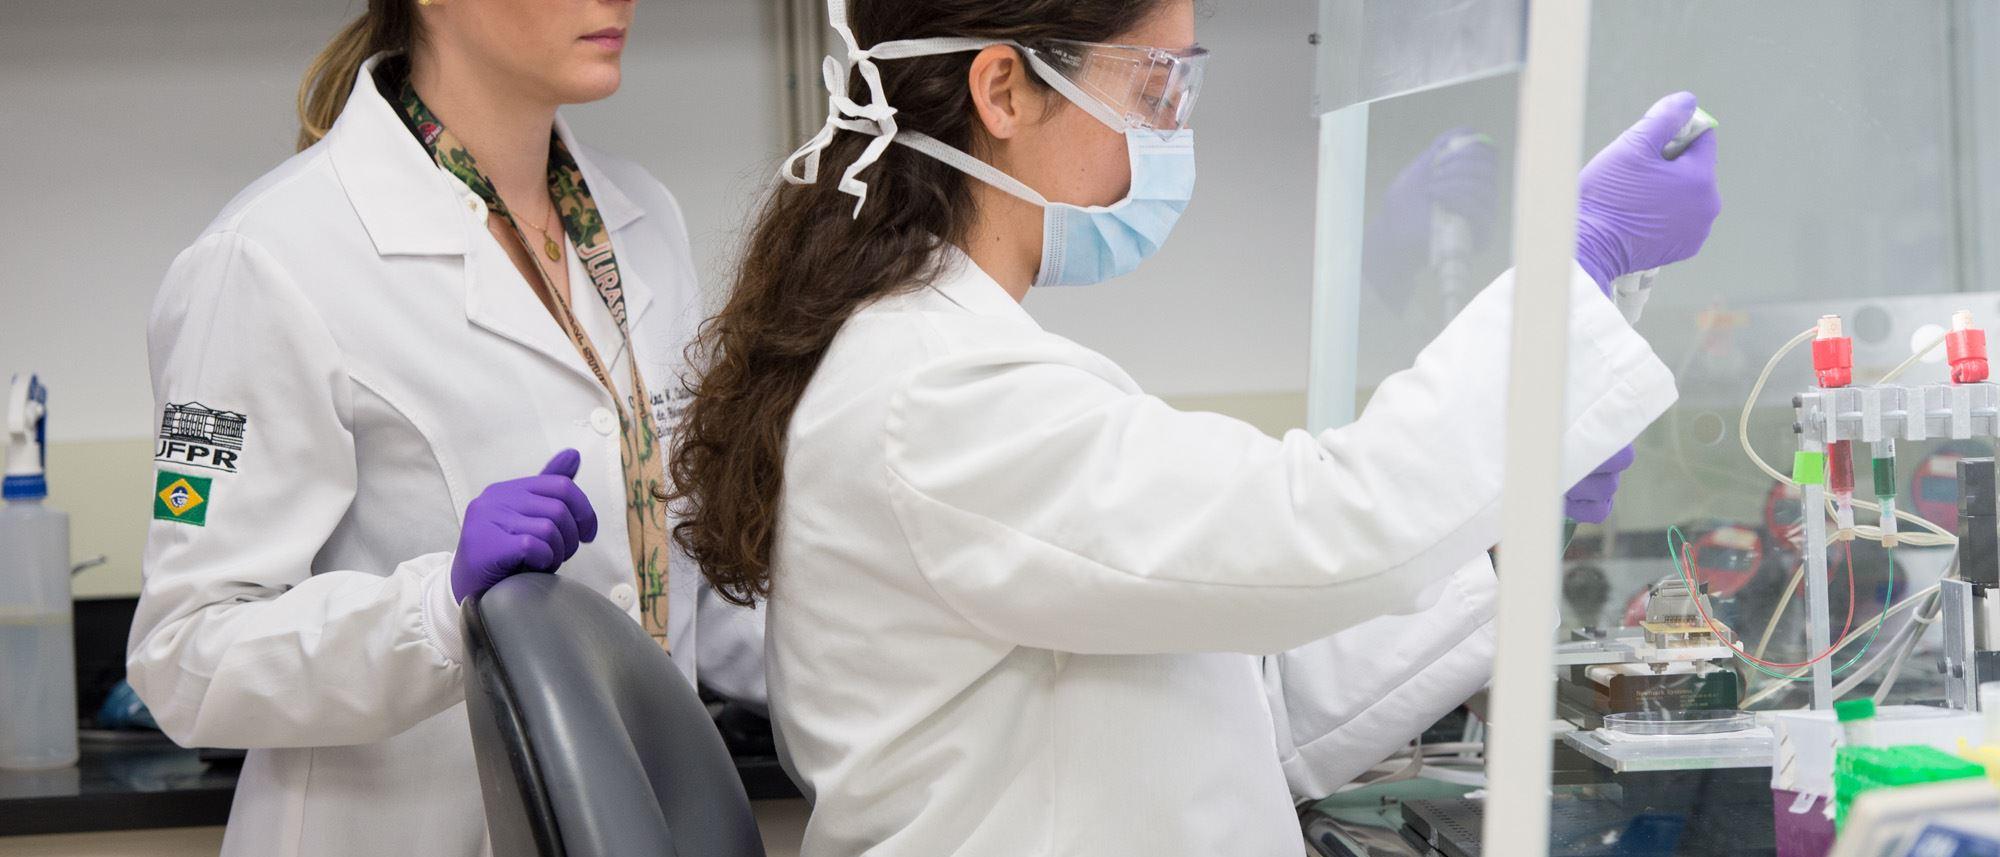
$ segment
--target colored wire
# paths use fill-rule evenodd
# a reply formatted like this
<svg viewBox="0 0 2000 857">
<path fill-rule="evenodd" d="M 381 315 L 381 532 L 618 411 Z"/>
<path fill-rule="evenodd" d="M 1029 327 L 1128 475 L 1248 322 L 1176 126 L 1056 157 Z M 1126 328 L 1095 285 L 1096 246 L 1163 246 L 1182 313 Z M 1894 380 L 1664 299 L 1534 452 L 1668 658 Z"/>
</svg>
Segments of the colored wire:
<svg viewBox="0 0 2000 857">
<path fill-rule="evenodd" d="M 1700 615 L 1710 629 L 1735 655 L 1756 667 L 1777 669 L 1810 667 L 1835 654 L 1844 643 L 1852 628 L 1855 603 L 1855 575 L 1853 569 L 1851 543 L 1846 546 L 1847 572 L 1849 592 L 1846 622 L 1839 636 L 1843 642 L 1833 645 L 1804 662 L 1784 663 L 1764 660 L 1741 648 L 1731 638 L 1735 633 L 1709 615 L 1692 572 L 1692 561 L 1685 549 L 1688 540 L 1676 525 L 1669 529 L 1669 549 L 1681 571 L 1690 590 L 1691 596 Z M 1780 678 L 1790 678 L 1781 674 L 1768 673 Z M 1677 550 L 1675 546 L 1677 540 L 1681 547 Z"/>
<path fill-rule="evenodd" d="M 1780 599 L 1766 624 L 1754 653 L 1760 657 L 1764 655 L 1769 643 L 1789 605 L 1793 601 L 1795 592 L 1804 579 L 1805 567 L 1803 561 L 1783 587 Z M 1856 536 L 1880 542 L 1879 529 L 1856 527 Z M 1952 543 L 1937 541 L 1907 541 L 1900 538 L 1898 544 L 1909 544 L 1921 546 L 1939 546 Z M 1828 542 L 1829 546 L 1842 538 L 1843 532 L 1836 532 Z M 1869 529 L 1876 532 L 1879 536 L 1872 539 L 1868 534 Z M 1885 549 L 1894 550 L 1889 546 L 1885 545 Z M 1924 534 L 1910 534 L 1920 537 Z"/>
<path fill-rule="evenodd" d="M 1939 588 L 1935 584 L 1917 592 L 1885 610 L 1879 615 L 1864 622 L 1837 645 L 1844 646 L 1863 633 L 1870 632 L 1879 627 L 1887 618 L 1903 611 L 1916 603 L 1937 593 Z M 1773 683 L 1739 702 L 1738 707 L 1745 710 L 1784 689 L 1793 685 L 1790 681 Z M 1807 669 L 1798 669 L 1785 678 L 1795 678 L 1806 673 Z"/>
<path fill-rule="evenodd" d="M 1734 634 L 1733 630 L 1713 619 L 1706 610 L 1704 602 L 1698 597 L 1693 600 L 1704 621 L 1720 640 L 1741 658 L 1755 665 L 1777 668 L 1809 667 L 1832 655 L 1839 647 L 1834 646 L 1807 661 L 1798 663 L 1784 663 L 1768 661 L 1741 649 L 1730 639 Z M 1669 529 L 1669 549 L 1691 592 L 1699 592 L 1692 573 L 1692 558 L 1688 554 L 1686 536 L 1676 526 Z M 1840 636 L 1845 637 L 1852 628 L 1855 586 L 1850 544 L 1846 553 L 1848 570 L 1849 598 L 1847 617 Z M 1675 541 L 1681 545 L 1676 551 Z"/>
<path fill-rule="evenodd" d="M 1882 624 L 1879 617 L 1873 621 L 1873 627 L 1865 629 L 1869 636 L 1862 642 L 1861 648 L 1845 662 L 1835 667 L 1831 675 L 1838 676 L 1854 667 L 1868 652 L 1882 629 Z M 1812 680 L 1800 670 L 1788 675 L 1753 664 L 1754 668 L 1770 677 L 1788 682 L 1801 682 Z M 1840 642 L 1833 646 L 1832 650 L 1836 651 L 1851 642 L 1851 637 L 1863 632 L 1858 629 L 1850 632 L 1844 632 Z M 1893 571 L 1885 586 L 1884 605 L 1892 603 L 1893 596 Z M 1849 678 L 1865 677 L 1865 671 Z M 1835 698 L 1842 694 L 1836 691 Z M 1851 547 L 1849 561 L 1851 567 Z"/>
</svg>

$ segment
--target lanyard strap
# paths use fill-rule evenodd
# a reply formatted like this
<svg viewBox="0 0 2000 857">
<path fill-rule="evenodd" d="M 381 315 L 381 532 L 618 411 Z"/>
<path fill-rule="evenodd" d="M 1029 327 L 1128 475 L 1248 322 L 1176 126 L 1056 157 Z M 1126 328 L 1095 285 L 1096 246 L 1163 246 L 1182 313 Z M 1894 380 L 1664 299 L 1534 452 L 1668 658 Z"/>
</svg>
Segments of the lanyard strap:
<svg viewBox="0 0 2000 857">
<path fill-rule="evenodd" d="M 667 543 L 668 525 L 665 505 L 658 498 L 664 483 L 663 454 L 647 407 L 648 396 L 630 338 L 626 304 L 613 245 L 579 165 L 559 135 L 551 134 L 548 190 L 583 269 L 616 325 L 630 365 L 631 398 L 622 396 L 572 306 L 568 289 L 558 289 L 525 237 L 525 233 L 490 180 L 479 171 L 474 157 L 423 104 L 400 63 L 383 87 L 393 84 L 400 116 L 439 166 L 464 182 L 493 212 L 506 218 L 543 283 L 555 311 L 551 313 L 617 407 L 621 433 L 621 462 L 625 476 L 626 512 L 643 626 L 664 649 L 668 647 Z"/>
</svg>

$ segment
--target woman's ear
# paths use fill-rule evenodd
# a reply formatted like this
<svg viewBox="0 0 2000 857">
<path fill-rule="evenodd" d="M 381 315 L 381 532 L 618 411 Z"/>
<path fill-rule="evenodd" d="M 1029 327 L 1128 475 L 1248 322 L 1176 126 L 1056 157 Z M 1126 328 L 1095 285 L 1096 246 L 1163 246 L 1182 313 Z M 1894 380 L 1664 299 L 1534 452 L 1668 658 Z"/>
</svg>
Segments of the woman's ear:
<svg viewBox="0 0 2000 857">
<path fill-rule="evenodd" d="M 1025 77 L 1031 73 L 1014 47 L 994 44 L 983 49 L 974 57 L 968 73 L 969 91 L 976 111 L 986 131 L 995 139 L 1013 138 L 1028 123 L 1028 111 L 1034 103 L 1033 83 Z"/>
</svg>

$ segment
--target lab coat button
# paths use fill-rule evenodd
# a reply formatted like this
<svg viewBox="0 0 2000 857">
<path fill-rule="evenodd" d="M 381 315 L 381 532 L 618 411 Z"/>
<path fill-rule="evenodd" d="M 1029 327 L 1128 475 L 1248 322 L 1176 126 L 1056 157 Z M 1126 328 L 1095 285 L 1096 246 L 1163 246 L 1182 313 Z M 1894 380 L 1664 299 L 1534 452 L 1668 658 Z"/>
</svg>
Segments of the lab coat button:
<svg viewBox="0 0 2000 857">
<path fill-rule="evenodd" d="M 615 415 L 608 409 L 599 407 L 590 414 L 590 426 L 601 434 L 607 436 L 611 435 L 618 429 L 618 421 Z"/>
<path fill-rule="evenodd" d="M 621 609 L 629 611 L 636 605 L 636 594 L 635 587 L 629 583 L 620 583 L 611 589 L 609 595 L 611 601 Z"/>
</svg>

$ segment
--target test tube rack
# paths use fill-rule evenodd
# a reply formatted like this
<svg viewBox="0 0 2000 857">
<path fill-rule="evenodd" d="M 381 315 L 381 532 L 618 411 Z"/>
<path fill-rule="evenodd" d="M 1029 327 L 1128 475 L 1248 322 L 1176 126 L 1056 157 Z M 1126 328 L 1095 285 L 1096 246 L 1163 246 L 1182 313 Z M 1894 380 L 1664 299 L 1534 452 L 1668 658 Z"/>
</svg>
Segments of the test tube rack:
<svg viewBox="0 0 2000 857">
<path fill-rule="evenodd" d="M 1843 440 L 1892 447 L 1895 440 L 2000 439 L 2000 385 L 1984 381 L 1972 383 L 1936 383 L 1917 386 L 1878 385 L 1813 388 L 1793 398 L 1800 450 L 1816 451 Z M 1961 499 L 1960 578 L 1940 582 L 1945 643 L 1939 666 L 1947 680 L 1947 702 L 1951 707 L 1973 711 L 1979 707 L 1978 684 L 2000 678 L 2000 565 L 1995 550 L 1991 459 L 1961 461 L 1961 485 L 1975 484 L 1983 476 L 1985 488 L 1965 491 Z M 1825 516 L 1816 512 L 1824 505 L 1824 483 L 1802 484 L 1808 572 L 1809 634 L 1816 652 L 1827 647 L 1830 624 L 1827 602 L 1827 537 Z M 1813 666 L 1815 708 L 1831 707 L 1831 662 L 1821 661 Z"/>
<path fill-rule="evenodd" d="M 1836 441 L 1880 442 L 1886 440 L 1924 440 L 2000 438 L 2000 384 L 1984 382 L 1968 384 L 1937 383 L 1908 388 L 1894 385 L 1815 388 L 1793 398 L 1797 419 L 1794 428 L 1804 448 L 1821 448 Z"/>
</svg>

